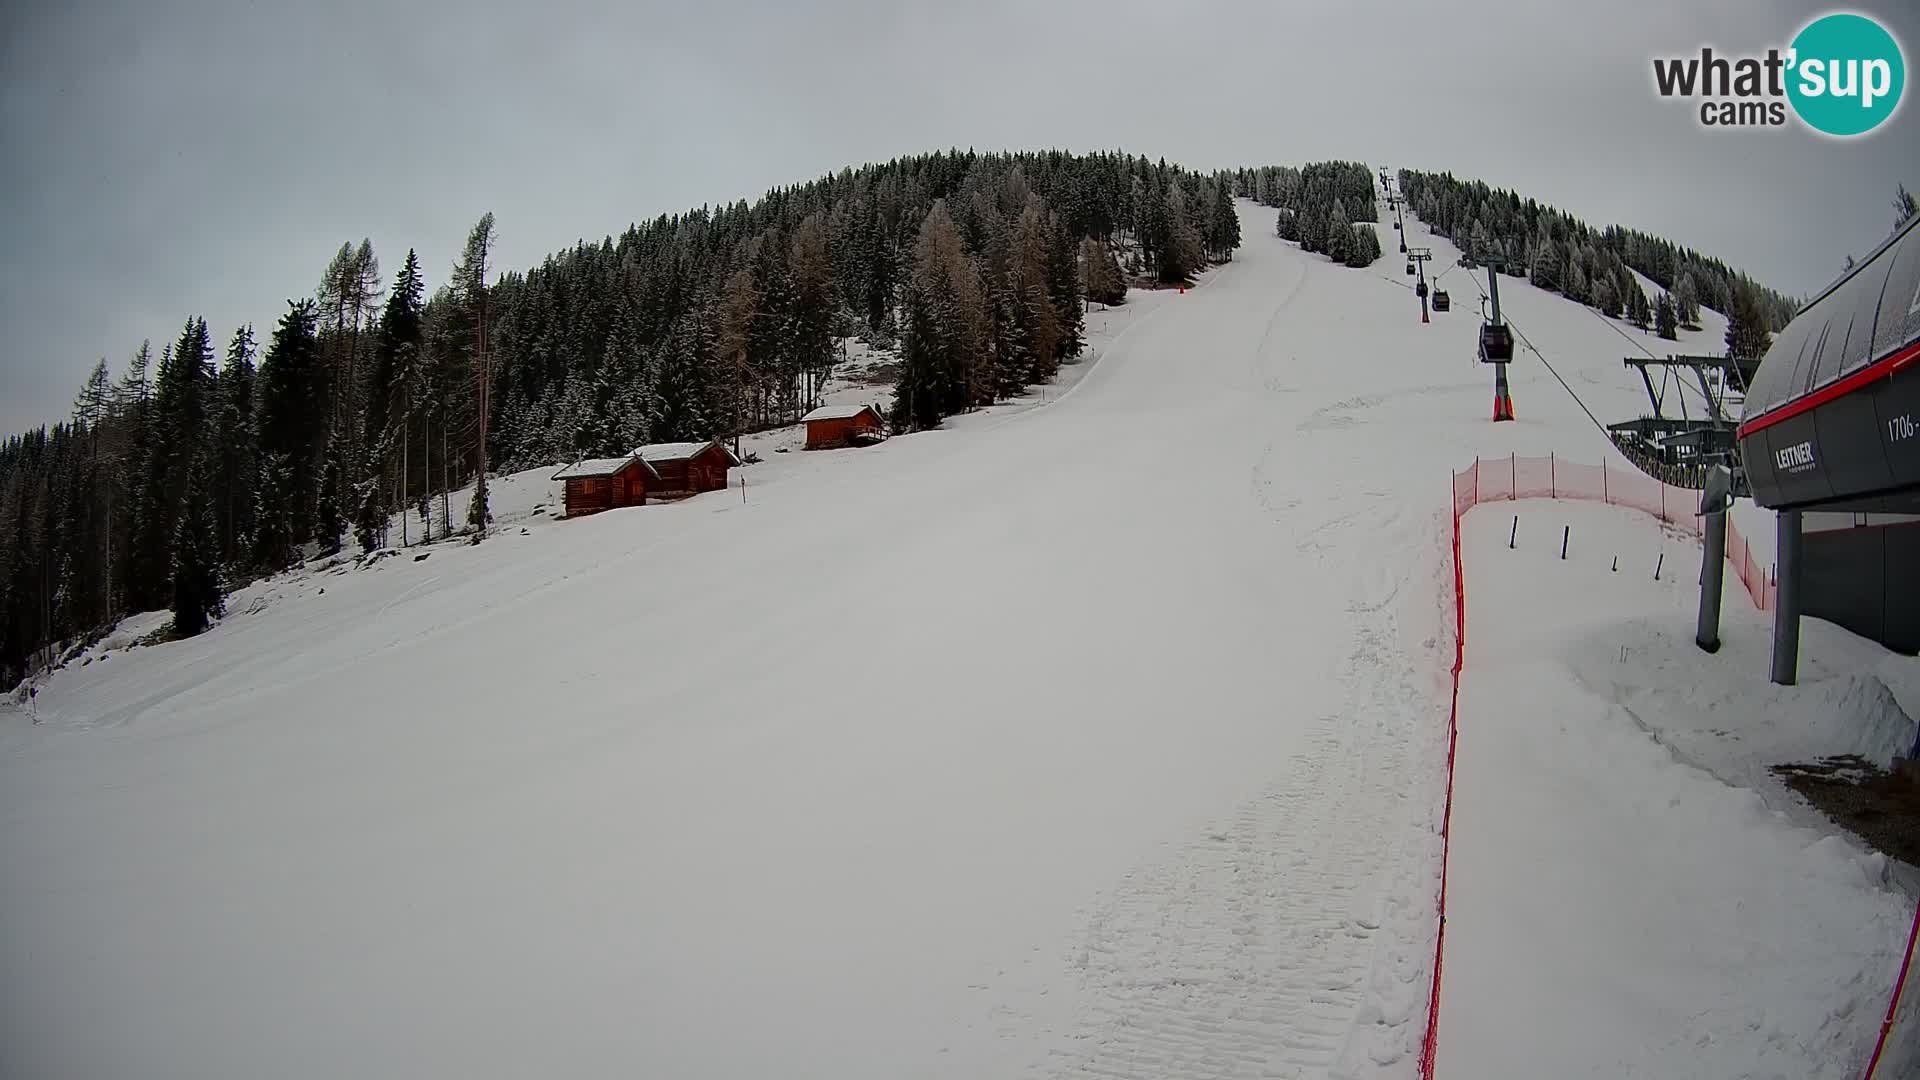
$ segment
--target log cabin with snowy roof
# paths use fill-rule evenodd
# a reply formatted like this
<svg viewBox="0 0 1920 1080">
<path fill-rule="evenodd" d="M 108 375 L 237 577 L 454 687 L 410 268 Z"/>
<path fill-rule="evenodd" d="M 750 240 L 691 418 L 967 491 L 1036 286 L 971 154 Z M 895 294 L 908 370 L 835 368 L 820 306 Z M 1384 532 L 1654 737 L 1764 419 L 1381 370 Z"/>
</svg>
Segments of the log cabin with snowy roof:
<svg viewBox="0 0 1920 1080">
<path fill-rule="evenodd" d="M 870 405 L 829 405 L 819 407 L 802 418 L 806 428 L 806 450 L 838 448 L 853 445 L 863 445 L 879 441 L 883 436 L 883 420 L 877 409 Z"/>
<path fill-rule="evenodd" d="M 732 451 L 716 440 L 650 444 L 636 448 L 633 456 L 646 464 L 650 471 L 646 493 L 651 497 L 678 498 L 727 487 L 729 468 L 742 464 Z"/>
<path fill-rule="evenodd" d="M 564 481 L 565 516 L 571 518 L 614 508 L 644 505 L 650 481 L 659 480 L 659 473 L 636 453 L 619 457 L 582 460 L 558 470 L 551 479 Z"/>
</svg>

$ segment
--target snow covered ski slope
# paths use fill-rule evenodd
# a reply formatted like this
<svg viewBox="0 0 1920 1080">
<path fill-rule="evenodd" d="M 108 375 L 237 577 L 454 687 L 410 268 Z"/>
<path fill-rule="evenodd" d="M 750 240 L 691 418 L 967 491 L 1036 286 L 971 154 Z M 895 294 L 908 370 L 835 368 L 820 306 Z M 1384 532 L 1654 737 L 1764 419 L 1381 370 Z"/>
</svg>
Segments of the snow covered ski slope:
<svg viewBox="0 0 1920 1080">
<path fill-rule="evenodd" d="M 41 691 L 41 725 L 0 724 L 0 1075 L 165 1077 L 399 1075 L 1407 1077 L 1415 1068 L 1431 960 L 1451 617 L 1447 554 L 1449 469 L 1477 454 L 1608 454 L 1607 443 L 1537 363 L 1513 366 L 1518 423 L 1490 425 L 1491 376 L 1471 359 L 1477 319 L 1455 272 L 1455 311 L 1423 326 L 1394 254 L 1369 271 L 1346 270 L 1275 239 L 1271 212 L 1245 206 L 1242 252 L 1195 289 L 1142 296 L 1111 316 L 1097 365 L 1044 408 L 979 416 L 862 451 L 769 456 L 738 490 L 558 524 L 531 518 L 484 544 L 251 587 L 211 634 L 62 670 Z M 1516 283 L 1502 290 L 1510 315 L 1588 399 L 1639 409 L 1619 330 L 1584 310 Z"/>
</svg>

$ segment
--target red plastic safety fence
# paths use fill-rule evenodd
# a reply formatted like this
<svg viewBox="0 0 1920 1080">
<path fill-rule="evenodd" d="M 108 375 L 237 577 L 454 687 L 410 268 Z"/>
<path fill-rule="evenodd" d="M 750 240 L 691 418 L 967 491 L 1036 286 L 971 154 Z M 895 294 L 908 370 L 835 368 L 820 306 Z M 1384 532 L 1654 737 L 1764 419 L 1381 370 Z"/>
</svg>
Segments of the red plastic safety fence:
<svg viewBox="0 0 1920 1080">
<path fill-rule="evenodd" d="M 1697 511 L 1700 492 L 1670 485 L 1635 469 L 1603 464 L 1597 466 L 1549 457 L 1510 457 L 1477 459 L 1473 467 L 1453 475 L 1455 516 L 1480 503 L 1525 498 L 1559 498 L 1602 502 L 1641 510 L 1680 532 L 1698 538 L 1704 537 L 1704 521 Z M 1728 524 L 1727 561 L 1757 610 L 1766 611 L 1774 608 L 1777 588 L 1771 569 L 1754 562 L 1749 544 L 1730 520 Z"/>
<path fill-rule="evenodd" d="M 1874 1080 L 1900 1009 L 1903 994 L 1911 968 L 1917 940 L 1920 940 L 1920 908 L 1917 908 L 1914 923 L 1910 932 L 1902 962 L 1893 990 L 1886 1015 L 1881 1026 L 1872 1056 L 1864 1073 L 1864 1080 Z"/>
<path fill-rule="evenodd" d="M 1452 527 L 1452 550 L 1456 619 L 1455 654 L 1451 672 L 1452 689 L 1449 717 L 1446 783 L 1442 820 L 1442 871 L 1438 902 L 1438 925 L 1430 989 L 1428 1025 L 1423 1041 L 1419 1069 L 1420 1080 L 1434 1080 L 1446 926 L 1448 868 L 1450 849 L 1450 825 L 1458 728 L 1457 719 L 1460 677 L 1464 659 L 1464 581 L 1460 545 L 1460 519 L 1474 498 L 1473 477 L 1454 476 Z"/>
</svg>

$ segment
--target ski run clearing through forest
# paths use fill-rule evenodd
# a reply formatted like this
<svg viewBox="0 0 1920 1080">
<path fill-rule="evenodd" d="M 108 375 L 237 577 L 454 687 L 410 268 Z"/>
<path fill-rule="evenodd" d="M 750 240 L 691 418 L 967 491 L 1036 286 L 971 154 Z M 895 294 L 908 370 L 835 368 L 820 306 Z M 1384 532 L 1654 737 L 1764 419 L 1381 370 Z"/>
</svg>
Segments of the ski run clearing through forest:
<svg viewBox="0 0 1920 1080">
<path fill-rule="evenodd" d="M 1466 270 L 1443 271 L 1456 310 L 1423 325 L 1385 222 L 1381 263 L 1355 272 L 1276 239 L 1272 211 L 1243 203 L 1243 249 L 1190 290 L 1145 293 L 1089 318 L 1090 356 L 1042 394 L 868 449 L 802 454 L 795 430 L 759 437 L 732 490 L 560 523 L 551 468 L 501 480 L 494 539 L 284 575 L 237 592 L 226 620 L 197 640 L 126 649 L 139 620 L 41 687 L 38 725 L 0 713 L 0 1075 L 254 1078 L 258 1076 L 1411 1077 L 1419 1059 L 1433 954 L 1452 633 L 1449 472 L 1481 455 L 1536 454 L 1625 463 L 1530 353 L 1512 366 L 1517 423 L 1490 424 L 1491 371 L 1473 361 L 1476 292 Z M 1706 1075 L 1826 1075 L 1863 1054 L 1891 979 L 1892 925 L 1910 903 L 1871 879 L 1872 857 L 1779 811 L 1708 812 L 1744 795 L 1674 760 L 1605 709 L 1558 712 L 1585 693 L 1572 677 L 1528 668 L 1530 712 L 1508 714 L 1493 666 L 1462 692 L 1462 765 L 1440 1075 L 1658 1075 L 1679 1059 Z M 1660 907 L 1661 935 L 1714 924 L 1714 993 L 1671 1003 L 1635 979 L 1632 919 L 1501 924 L 1503 898 L 1584 875 L 1631 878 L 1642 840 L 1671 824 L 1679 854 L 1712 849 L 1730 887 L 1763 888 L 1777 858 L 1807 904 Z M 1640 415 L 1644 399 L 1625 352 L 1719 350 L 1720 319 L 1672 346 L 1509 278 L 1502 307 L 1604 420 Z M 1672 801 L 1649 821 L 1587 812 L 1574 790 L 1525 804 L 1548 841 L 1523 855 L 1498 846 L 1475 801 L 1542 781 L 1522 751 L 1537 744 L 1593 784 Z M 1470 681 L 1485 648 L 1528 642 L 1533 620 L 1593 594 L 1530 589 L 1521 578 L 1469 624 Z M 1539 1033 L 1519 1074 L 1498 1057 L 1536 1000 L 1547 1014 L 1602 1007 L 1616 1060 L 1588 1058 L 1589 1042 Z M 1494 716 L 1535 730 L 1497 758 L 1470 725 Z M 1538 932 L 1578 943 L 1573 969 L 1539 970 Z M 1659 541 L 1656 524 L 1608 517 L 1609 530 Z M 1410 222 L 1442 271 L 1455 251 Z M 1794 980 L 1782 964 L 1819 956 L 1819 978 Z"/>
</svg>

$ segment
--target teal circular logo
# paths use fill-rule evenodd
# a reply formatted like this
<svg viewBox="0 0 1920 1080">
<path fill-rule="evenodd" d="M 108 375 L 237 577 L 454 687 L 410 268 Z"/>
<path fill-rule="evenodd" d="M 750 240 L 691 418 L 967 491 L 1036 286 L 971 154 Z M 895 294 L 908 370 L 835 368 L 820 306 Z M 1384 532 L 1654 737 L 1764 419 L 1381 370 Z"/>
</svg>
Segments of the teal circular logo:
<svg viewBox="0 0 1920 1080">
<path fill-rule="evenodd" d="M 1867 133 L 1886 121 L 1897 109 L 1904 87 L 1904 59 L 1898 43 L 1887 30 L 1872 18 L 1852 13 L 1835 13 L 1818 18 L 1803 28 L 1791 42 L 1787 93 L 1794 110 L 1807 125 L 1829 136 L 1848 137 Z"/>
</svg>

